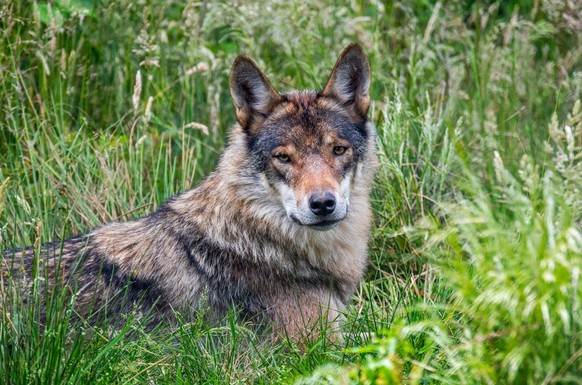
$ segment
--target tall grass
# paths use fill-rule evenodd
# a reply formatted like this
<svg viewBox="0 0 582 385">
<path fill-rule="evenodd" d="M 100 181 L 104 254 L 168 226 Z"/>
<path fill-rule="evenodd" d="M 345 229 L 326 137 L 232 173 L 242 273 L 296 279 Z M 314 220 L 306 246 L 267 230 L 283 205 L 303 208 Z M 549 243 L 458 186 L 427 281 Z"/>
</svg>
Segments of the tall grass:
<svg viewBox="0 0 582 385">
<path fill-rule="evenodd" d="M 305 352 L 287 344 L 272 347 L 241 325 L 230 323 L 217 327 L 184 321 L 145 331 L 137 313 L 128 317 L 122 328 L 78 322 L 65 293 L 53 292 L 45 326 L 41 326 L 38 299 L 25 301 L 6 275 L 1 280 L 0 383 L 332 383 L 460 383 L 521 384 L 579 383 L 582 374 L 580 290 L 582 189 L 580 103 L 582 84 L 582 9 L 575 1 L 496 1 L 483 3 L 411 1 L 355 1 L 249 2 L 86 0 L 25 1 L 7 0 L 0 7 L 0 252 L 67 237 L 106 222 L 131 219 L 150 212 L 171 195 L 192 187 L 211 172 L 235 117 L 228 89 L 228 71 L 235 56 L 244 53 L 254 58 L 278 89 L 321 89 L 340 50 L 351 41 L 360 41 L 369 57 L 373 73 L 371 119 L 377 124 L 380 166 L 373 194 L 375 224 L 370 245 L 370 270 L 347 314 L 345 346 L 331 346 L 321 339 Z"/>
</svg>

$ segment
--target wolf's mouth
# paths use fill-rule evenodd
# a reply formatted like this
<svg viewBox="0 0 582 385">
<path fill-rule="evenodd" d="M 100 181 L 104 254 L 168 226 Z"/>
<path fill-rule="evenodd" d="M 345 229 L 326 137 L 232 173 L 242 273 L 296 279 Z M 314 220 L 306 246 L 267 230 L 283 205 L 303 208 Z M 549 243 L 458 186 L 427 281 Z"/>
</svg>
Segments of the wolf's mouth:
<svg viewBox="0 0 582 385">
<path fill-rule="evenodd" d="M 316 230 L 325 231 L 333 228 L 334 227 L 340 222 L 346 218 L 342 218 L 334 220 L 326 220 L 314 223 L 306 224 L 301 222 L 296 216 L 290 214 L 290 218 L 296 223 L 302 226 L 304 226 L 312 228 Z"/>
<path fill-rule="evenodd" d="M 338 220 L 333 220 L 323 221 L 313 224 L 306 225 L 309 227 L 316 230 L 321 231 L 325 231 L 330 230 L 335 227 L 336 227 L 337 224 L 343 220 L 343 218 Z"/>
<path fill-rule="evenodd" d="M 342 218 L 343 219 L 334 220 L 330 220 L 318 222 L 313 224 L 309 224 L 308 226 L 315 227 L 313 226 L 318 227 L 329 226 L 334 225 L 342 221 L 344 219 Z"/>
</svg>

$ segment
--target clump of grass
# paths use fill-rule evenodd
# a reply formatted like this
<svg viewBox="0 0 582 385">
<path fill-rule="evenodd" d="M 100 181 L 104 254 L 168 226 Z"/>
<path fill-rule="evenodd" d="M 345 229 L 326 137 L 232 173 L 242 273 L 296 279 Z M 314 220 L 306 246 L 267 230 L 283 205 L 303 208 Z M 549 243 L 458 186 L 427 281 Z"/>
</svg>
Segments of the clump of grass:
<svg viewBox="0 0 582 385">
<path fill-rule="evenodd" d="M 395 92 L 393 99 L 381 104 L 378 113 L 379 134 L 378 151 L 381 167 L 376 178 L 378 188 L 374 192 L 375 209 L 378 217 L 377 241 L 389 236 L 395 240 L 382 245 L 385 252 L 391 245 L 394 249 L 390 252 L 400 255 L 412 252 L 414 247 L 401 230 L 411 225 L 420 217 L 430 215 L 433 206 L 451 192 L 452 177 L 456 171 L 454 163 L 454 149 L 455 143 L 460 134 L 460 127 L 447 128 L 443 123 L 442 116 L 435 116 L 435 112 L 429 107 L 418 117 L 414 116 L 410 106 L 404 103 L 400 94 Z M 397 234 L 390 234 L 388 229 Z"/>
</svg>

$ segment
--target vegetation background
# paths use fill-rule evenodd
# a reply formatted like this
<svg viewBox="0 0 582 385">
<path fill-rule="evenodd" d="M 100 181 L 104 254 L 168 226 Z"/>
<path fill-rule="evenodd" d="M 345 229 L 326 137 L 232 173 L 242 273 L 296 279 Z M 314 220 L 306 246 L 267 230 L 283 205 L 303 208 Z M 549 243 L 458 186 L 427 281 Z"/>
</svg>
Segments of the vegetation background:
<svg viewBox="0 0 582 385">
<path fill-rule="evenodd" d="M 74 310 L 60 293 L 52 293 L 46 328 L 40 327 L 38 301 L 23 302 L 21 294 L 9 287 L 10 276 L 0 277 L 0 384 L 224 384 L 228 383 L 371 384 L 582 384 L 582 322 L 580 270 L 582 266 L 582 4 L 576 0 L 440 1 L 359 1 L 311 0 L 295 1 L 85 0 L 1 0 L 0 9 L 0 251 L 70 236 L 106 222 L 135 218 L 150 212 L 171 195 L 193 187 L 212 170 L 235 117 L 226 79 L 233 59 L 241 52 L 255 59 L 278 89 L 321 89 L 340 51 L 350 42 L 359 41 L 369 56 L 373 72 L 371 117 L 378 127 L 381 165 L 373 192 L 375 217 L 369 272 L 349 310 L 345 346 L 331 346 L 322 340 L 303 353 L 287 345 L 265 348 L 245 327 L 231 323 L 219 328 L 183 321 L 177 328 L 164 324 L 152 331 L 142 330 L 138 314 L 128 316 L 123 329 L 72 322 Z M 43 290 L 42 276 L 34 290 Z"/>
</svg>

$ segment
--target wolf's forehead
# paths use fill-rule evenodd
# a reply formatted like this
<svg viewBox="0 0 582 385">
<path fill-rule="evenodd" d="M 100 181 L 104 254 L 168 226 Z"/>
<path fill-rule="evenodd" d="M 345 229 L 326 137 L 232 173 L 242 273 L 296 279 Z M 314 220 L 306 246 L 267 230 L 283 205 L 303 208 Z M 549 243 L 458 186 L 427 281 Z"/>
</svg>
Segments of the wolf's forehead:
<svg viewBox="0 0 582 385">
<path fill-rule="evenodd" d="M 296 92 L 282 94 L 282 100 L 275 108 L 269 117 L 266 126 L 276 126 L 288 128 L 293 127 L 297 130 L 303 130 L 316 135 L 323 129 L 334 129 L 334 126 L 343 125 L 351 120 L 347 111 L 343 111 L 336 103 L 331 102 L 325 98 L 321 98 L 318 92 L 312 91 L 300 91 Z"/>
<path fill-rule="evenodd" d="M 293 92 L 285 93 L 281 94 L 283 101 L 291 103 L 299 107 L 306 107 L 317 99 L 318 93 L 314 91 L 297 91 Z"/>
<path fill-rule="evenodd" d="M 324 144 L 344 140 L 359 146 L 366 140 L 365 121 L 355 122 L 348 111 L 329 98 L 322 97 L 317 92 L 309 91 L 282 94 L 283 99 L 267 117 L 262 129 L 255 135 L 249 139 L 249 148 L 251 152 L 267 153 L 280 146 L 292 146 L 299 151 L 310 151 Z"/>
<path fill-rule="evenodd" d="M 329 137 L 341 137 L 345 128 L 351 124 L 348 117 L 325 109 L 315 104 L 302 106 L 298 107 L 294 105 L 289 105 L 283 106 L 284 110 L 270 118 L 268 123 L 263 131 L 265 135 L 276 137 L 281 141 L 291 141 L 308 142 L 320 140 Z"/>
</svg>

